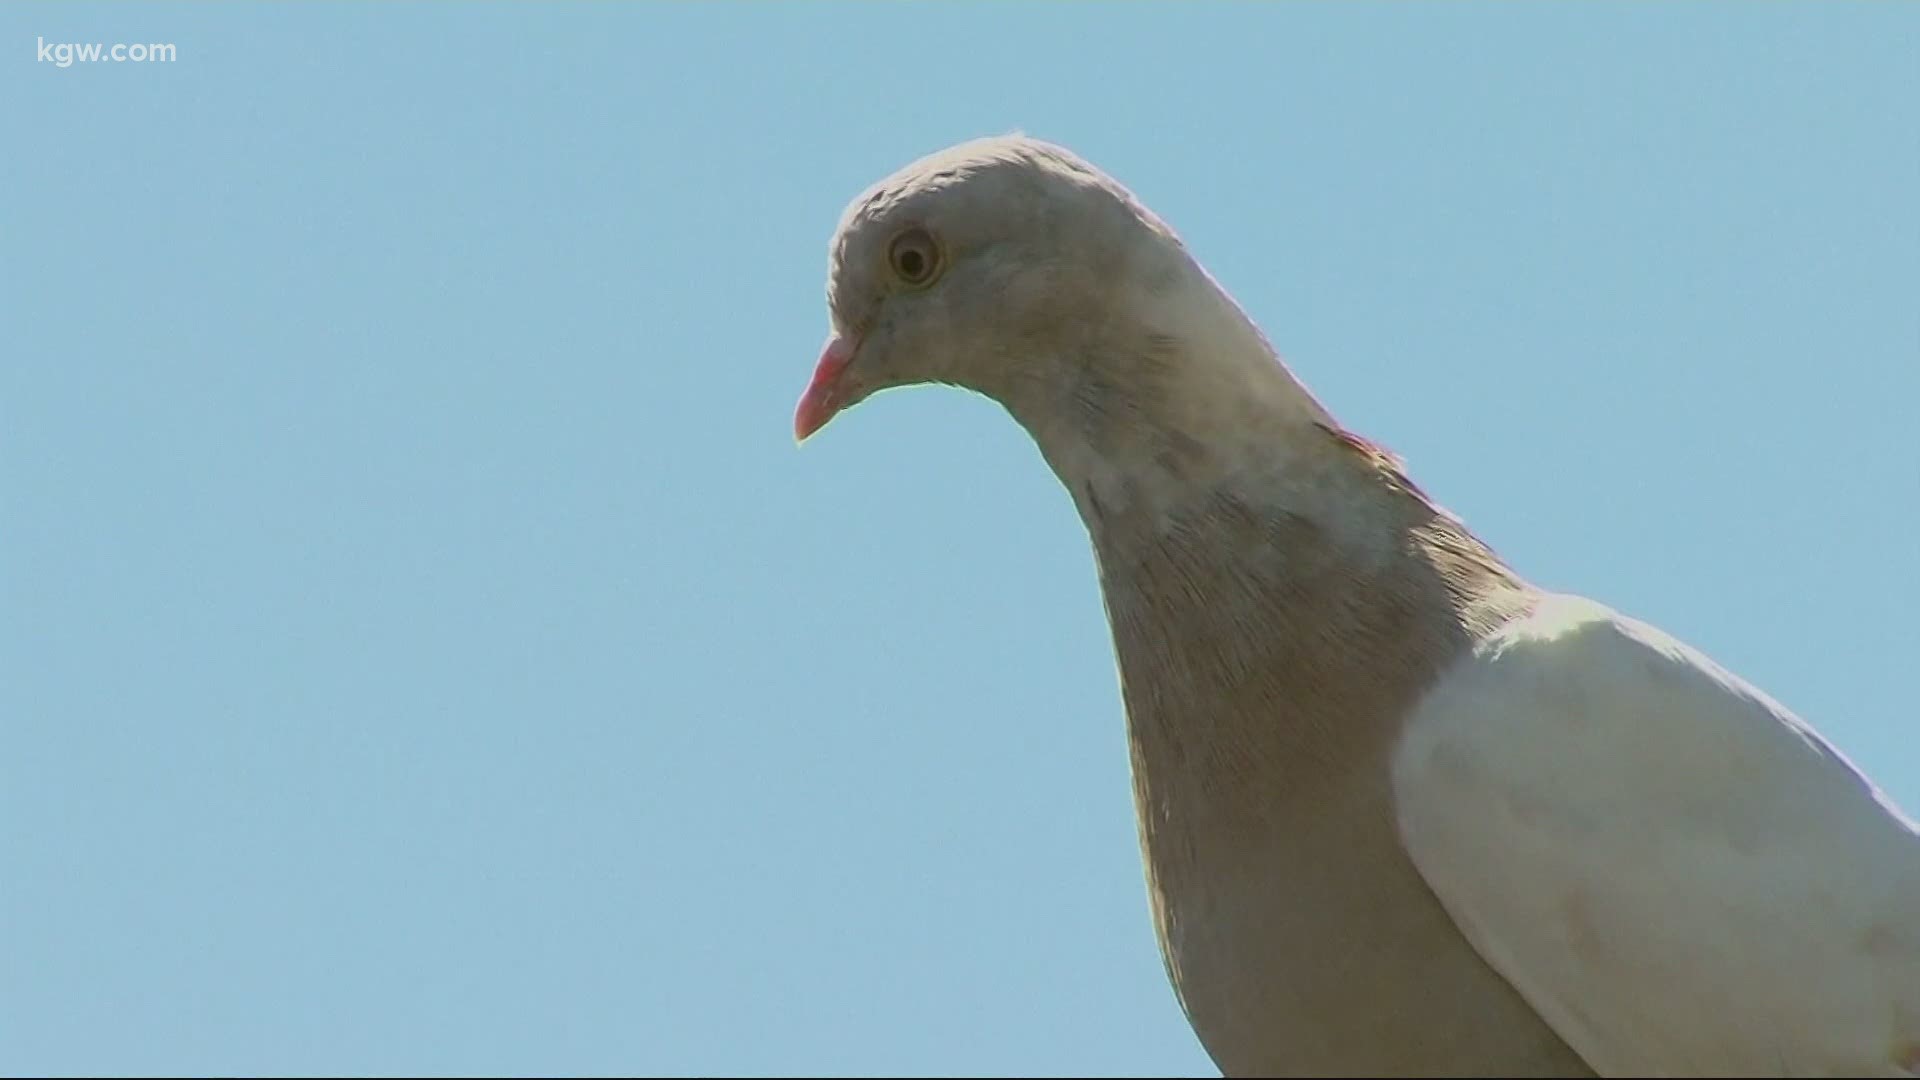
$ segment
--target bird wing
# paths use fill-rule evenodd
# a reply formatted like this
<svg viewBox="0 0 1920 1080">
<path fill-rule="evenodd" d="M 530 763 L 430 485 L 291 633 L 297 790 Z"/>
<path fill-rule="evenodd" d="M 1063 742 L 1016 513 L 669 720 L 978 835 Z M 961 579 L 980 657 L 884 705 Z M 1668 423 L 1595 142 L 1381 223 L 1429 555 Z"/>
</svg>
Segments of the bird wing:
<svg viewBox="0 0 1920 1080">
<path fill-rule="evenodd" d="M 1472 944 L 1601 1075 L 1650 1076 L 1914 1075 L 1920 1071 L 1920 831 L 1838 752 L 1791 712 L 1706 657 L 1648 625 L 1577 597 L 1548 596 L 1532 614 L 1500 630 L 1440 679 L 1410 716 L 1392 763 L 1400 830 L 1413 862 Z"/>
</svg>

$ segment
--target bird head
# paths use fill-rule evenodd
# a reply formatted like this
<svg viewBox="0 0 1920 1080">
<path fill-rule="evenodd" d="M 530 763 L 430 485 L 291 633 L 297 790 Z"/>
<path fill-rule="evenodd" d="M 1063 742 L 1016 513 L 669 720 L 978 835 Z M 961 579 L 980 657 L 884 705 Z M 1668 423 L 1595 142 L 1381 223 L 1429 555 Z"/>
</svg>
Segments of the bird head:
<svg viewBox="0 0 1920 1080">
<path fill-rule="evenodd" d="M 1119 184 L 1062 147 L 1021 135 L 974 140 L 922 158 L 872 186 L 849 204 L 831 241 L 827 292 L 831 332 L 795 414 L 795 437 L 802 442 L 840 413 L 882 389 L 925 383 L 957 385 L 1000 399 L 1058 384 L 1061 368 L 1086 361 L 1088 343 L 1108 332 L 1138 291 L 1170 279 L 1185 259 L 1175 236 Z"/>
</svg>

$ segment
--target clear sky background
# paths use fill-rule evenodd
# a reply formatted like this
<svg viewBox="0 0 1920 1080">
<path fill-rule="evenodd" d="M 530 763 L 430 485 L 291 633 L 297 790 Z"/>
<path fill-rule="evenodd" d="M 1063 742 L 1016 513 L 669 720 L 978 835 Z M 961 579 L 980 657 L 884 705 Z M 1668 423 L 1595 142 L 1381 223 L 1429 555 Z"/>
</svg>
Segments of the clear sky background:
<svg viewBox="0 0 1920 1080">
<path fill-rule="evenodd" d="M 1802 712 L 1909 808 L 1920 810 L 1920 747 L 1912 698 L 1920 601 L 1920 9 L 1815 5 L 31 5 L 0 6 L 0 1071 L 8 1073 L 1210 1074 L 1166 981 L 1148 923 L 1112 653 L 1082 525 L 1023 433 L 986 399 L 930 388 L 878 396 L 796 450 L 790 414 L 824 337 L 826 243 L 845 202 L 882 174 L 953 141 L 1017 128 L 1070 145 L 1129 185 L 1178 229 L 1338 417 L 1407 456 L 1412 475 L 1529 575 L 1662 624 Z M 37 62 L 37 41 L 175 43 L 171 64 Z"/>
</svg>

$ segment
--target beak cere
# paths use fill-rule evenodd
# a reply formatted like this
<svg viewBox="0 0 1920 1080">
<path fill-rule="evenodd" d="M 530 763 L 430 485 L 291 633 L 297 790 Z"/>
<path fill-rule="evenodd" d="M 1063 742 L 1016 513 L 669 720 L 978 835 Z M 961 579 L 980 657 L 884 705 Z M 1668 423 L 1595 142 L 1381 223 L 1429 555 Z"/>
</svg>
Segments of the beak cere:
<svg viewBox="0 0 1920 1080">
<path fill-rule="evenodd" d="M 854 344 L 836 334 L 827 341 L 809 384 L 799 401 L 794 420 L 796 442 L 802 442 L 830 421 L 845 404 L 842 377 L 855 352 Z"/>
</svg>

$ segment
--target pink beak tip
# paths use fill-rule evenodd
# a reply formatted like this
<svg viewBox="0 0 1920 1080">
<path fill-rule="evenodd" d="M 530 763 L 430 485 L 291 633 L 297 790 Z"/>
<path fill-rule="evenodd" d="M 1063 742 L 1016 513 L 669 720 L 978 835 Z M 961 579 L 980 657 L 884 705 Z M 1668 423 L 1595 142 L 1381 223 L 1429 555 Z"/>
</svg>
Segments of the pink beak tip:
<svg viewBox="0 0 1920 1080">
<path fill-rule="evenodd" d="M 840 378 L 853 356 L 853 348 L 836 336 L 827 342 L 811 379 L 797 405 L 794 418 L 794 432 L 797 445 L 802 444 L 835 416 L 841 407 Z"/>
</svg>

